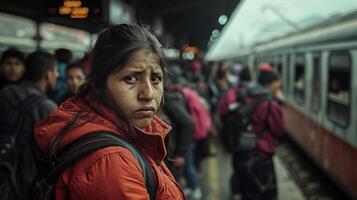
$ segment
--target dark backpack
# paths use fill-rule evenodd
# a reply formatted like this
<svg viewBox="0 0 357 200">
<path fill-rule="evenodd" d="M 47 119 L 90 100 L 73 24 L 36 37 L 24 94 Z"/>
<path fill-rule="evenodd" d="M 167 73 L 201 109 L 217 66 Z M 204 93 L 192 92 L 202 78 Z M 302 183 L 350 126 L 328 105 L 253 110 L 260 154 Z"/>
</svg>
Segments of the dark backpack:
<svg viewBox="0 0 357 200">
<path fill-rule="evenodd" d="M 28 194 L 32 188 L 26 186 L 33 182 L 38 173 L 33 150 L 34 144 L 33 131 L 30 127 L 35 125 L 34 119 L 31 117 L 30 112 L 38 105 L 46 99 L 38 94 L 32 94 L 23 101 L 23 102 L 16 105 L 7 98 L 1 99 L 2 109 L 0 124 L 0 192 L 3 199 L 18 199 L 18 197 L 13 195 Z"/>
<path fill-rule="evenodd" d="M 263 129 L 257 133 L 253 133 L 251 130 L 252 127 L 251 122 L 252 115 L 257 107 L 264 101 L 269 100 L 269 106 L 266 118 L 270 111 L 270 103 L 271 95 L 267 94 L 267 93 L 259 95 L 252 95 L 250 89 L 246 88 L 242 88 L 242 89 L 236 92 L 236 102 L 229 105 L 229 112 L 221 118 L 222 124 L 220 131 L 221 140 L 225 149 L 233 153 L 252 150 L 256 148 L 256 142 L 268 125 L 266 121 Z M 251 97 L 256 99 L 252 102 L 247 103 L 247 97 Z"/>
<path fill-rule="evenodd" d="M 57 182 L 57 179 L 61 173 L 75 162 L 95 150 L 109 146 L 122 146 L 128 149 L 136 158 L 142 167 L 148 192 L 150 195 L 150 199 L 154 199 L 156 192 L 156 182 L 152 171 L 144 155 L 143 155 L 128 143 L 113 133 L 107 132 L 101 132 L 91 133 L 82 137 L 66 146 L 57 156 L 55 160 L 47 160 L 38 149 L 35 143 L 33 131 L 24 130 L 25 123 L 31 123 L 31 117 L 28 113 L 46 99 L 43 96 L 34 94 L 25 99 L 21 105 L 17 107 L 5 102 L 5 108 L 6 112 L 1 113 L 0 136 L 0 189 L 1 199 L 12 200 L 45 199 L 53 199 L 53 190 Z"/>
</svg>

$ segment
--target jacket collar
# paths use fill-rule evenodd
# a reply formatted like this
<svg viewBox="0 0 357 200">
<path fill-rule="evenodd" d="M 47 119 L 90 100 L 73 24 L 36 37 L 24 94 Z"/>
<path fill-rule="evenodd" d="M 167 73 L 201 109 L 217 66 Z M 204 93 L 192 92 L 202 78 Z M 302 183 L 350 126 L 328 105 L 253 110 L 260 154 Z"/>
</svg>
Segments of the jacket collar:
<svg viewBox="0 0 357 200">
<path fill-rule="evenodd" d="M 133 126 L 131 133 L 127 124 L 121 119 L 118 116 L 113 110 L 106 106 L 101 103 L 92 96 L 90 95 L 85 98 L 83 102 L 82 106 L 88 105 L 89 111 L 94 112 L 99 115 L 102 119 L 107 120 L 116 127 L 117 131 L 120 135 L 125 134 L 127 137 L 130 133 L 129 139 L 130 137 L 131 143 L 138 148 L 142 152 L 150 157 L 158 164 L 164 159 L 167 153 L 165 142 L 165 138 L 172 128 L 155 115 L 149 127 L 144 128 L 140 128 Z"/>
</svg>

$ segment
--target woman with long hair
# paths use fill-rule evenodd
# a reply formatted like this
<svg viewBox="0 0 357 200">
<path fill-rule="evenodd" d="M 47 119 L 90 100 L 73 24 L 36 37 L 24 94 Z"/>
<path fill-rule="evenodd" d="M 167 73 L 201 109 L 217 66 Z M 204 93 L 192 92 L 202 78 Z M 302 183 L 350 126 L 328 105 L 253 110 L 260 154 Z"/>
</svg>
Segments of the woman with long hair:
<svg viewBox="0 0 357 200">
<path fill-rule="evenodd" d="M 59 108 L 46 119 L 37 125 L 35 132 L 36 141 L 39 148 L 44 154 L 50 157 L 61 151 L 66 145 L 81 137 L 96 131 L 108 131 L 113 132 L 130 143 L 134 147 L 144 154 L 155 176 L 157 187 L 155 198 L 164 200 L 173 199 L 184 199 L 183 193 L 163 161 L 167 151 L 167 135 L 171 128 L 155 115 L 162 102 L 166 74 L 161 45 L 153 34 L 145 27 L 138 25 L 129 25 L 123 24 L 107 28 L 98 35 L 93 50 L 93 67 L 84 85 L 82 85 L 78 94 L 62 103 Z M 100 149 L 84 157 L 66 170 L 61 174 L 55 187 L 55 199 L 105 199 L 138 200 L 150 198 L 145 183 L 143 172 L 138 161 L 125 147 L 113 146 Z"/>
</svg>

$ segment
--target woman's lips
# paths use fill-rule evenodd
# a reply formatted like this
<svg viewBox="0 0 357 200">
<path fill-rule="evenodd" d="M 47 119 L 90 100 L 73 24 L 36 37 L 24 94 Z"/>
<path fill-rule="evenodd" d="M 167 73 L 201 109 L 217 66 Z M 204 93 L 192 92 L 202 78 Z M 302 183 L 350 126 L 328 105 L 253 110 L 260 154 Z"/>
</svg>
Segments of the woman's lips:
<svg viewBox="0 0 357 200">
<path fill-rule="evenodd" d="M 155 111 L 154 107 L 150 107 L 152 106 L 149 107 L 145 107 L 141 108 L 135 112 L 138 117 L 152 117 L 154 115 Z"/>
</svg>

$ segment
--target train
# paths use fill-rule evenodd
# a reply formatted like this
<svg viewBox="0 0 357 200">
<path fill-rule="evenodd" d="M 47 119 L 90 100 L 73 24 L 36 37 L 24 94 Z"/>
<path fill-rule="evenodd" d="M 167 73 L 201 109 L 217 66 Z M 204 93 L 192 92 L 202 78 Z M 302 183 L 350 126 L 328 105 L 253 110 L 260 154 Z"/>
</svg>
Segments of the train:
<svg viewBox="0 0 357 200">
<path fill-rule="evenodd" d="M 353 199 L 357 199 L 357 98 L 357 71 L 357 12 L 352 12 L 298 31 L 237 51 L 226 61 L 246 64 L 256 71 L 259 63 L 268 63 L 272 65 L 281 78 L 283 90 L 286 99 L 283 108 L 283 112 L 287 133 L 323 171 Z"/>
</svg>

